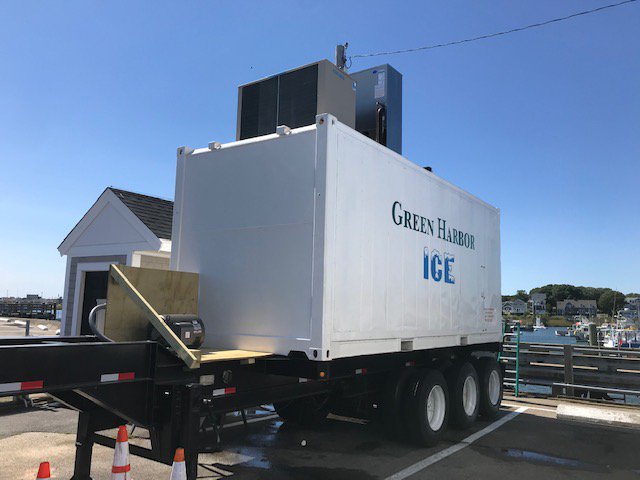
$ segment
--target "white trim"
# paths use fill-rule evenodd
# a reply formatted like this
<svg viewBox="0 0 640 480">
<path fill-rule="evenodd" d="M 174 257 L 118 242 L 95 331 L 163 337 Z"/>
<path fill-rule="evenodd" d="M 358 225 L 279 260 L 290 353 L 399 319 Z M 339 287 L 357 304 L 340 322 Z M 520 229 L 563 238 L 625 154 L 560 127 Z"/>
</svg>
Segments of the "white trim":
<svg viewBox="0 0 640 480">
<path fill-rule="evenodd" d="M 169 254 L 171 253 L 172 244 L 171 240 L 167 239 L 160 238 L 160 242 L 161 244 L 159 250 L 161 252 L 165 252 Z"/>
<path fill-rule="evenodd" d="M 141 258 L 142 256 L 140 251 L 133 251 L 135 252 L 131 252 L 131 254 L 127 256 L 127 262 L 130 266 L 135 267 L 140 267 L 141 263 Z"/>
<path fill-rule="evenodd" d="M 65 329 L 66 323 L 66 315 L 68 307 L 68 302 L 69 282 L 71 267 L 71 257 L 67 256 L 66 262 L 65 275 L 64 287 L 63 291 L 62 310 L 61 314 L 60 335 L 64 336 Z"/>
<path fill-rule="evenodd" d="M 180 266 L 180 260 L 179 256 L 182 227 L 182 220 L 181 211 L 184 201 L 184 181 L 186 165 L 186 157 L 195 151 L 189 147 L 185 146 L 177 148 L 175 191 L 175 195 L 173 208 L 172 227 L 172 253 L 170 261 L 170 270 L 179 270 Z"/>
<path fill-rule="evenodd" d="M 77 262 L 76 278 L 74 298 L 74 308 L 72 318 L 71 336 L 75 336 L 80 334 L 80 326 L 78 319 L 81 314 L 83 305 L 85 273 L 88 271 L 108 271 L 112 262 Z"/>
<path fill-rule="evenodd" d="M 133 251 L 144 251 L 150 248 L 149 243 L 143 242 L 145 243 L 124 243 L 104 245 L 93 245 L 78 247 L 74 247 L 69 251 L 69 256 L 74 257 L 91 257 L 102 256 L 125 255 Z"/>
<path fill-rule="evenodd" d="M 74 247 L 75 242 L 79 239 L 83 232 L 88 228 L 107 205 L 113 206 L 122 216 L 143 238 L 148 246 L 140 248 L 134 247 L 128 250 L 140 249 L 159 250 L 162 246 L 162 242 L 112 191 L 107 188 L 63 241 L 58 248 L 61 255 L 83 256 L 79 251 L 82 247 Z M 118 247 L 122 248 L 122 243 L 111 247 Z M 98 255 L 92 252 L 91 255 Z M 88 247 L 94 249 L 96 247 Z"/>
<path fill-rule="evenodd" d="M 143 250 L 133 251 L 133 255 L 137 254 L 141 256 L 163 258 L 167 259 L 170 258 L 170 252 L 158 251 Z"/>
</svg>

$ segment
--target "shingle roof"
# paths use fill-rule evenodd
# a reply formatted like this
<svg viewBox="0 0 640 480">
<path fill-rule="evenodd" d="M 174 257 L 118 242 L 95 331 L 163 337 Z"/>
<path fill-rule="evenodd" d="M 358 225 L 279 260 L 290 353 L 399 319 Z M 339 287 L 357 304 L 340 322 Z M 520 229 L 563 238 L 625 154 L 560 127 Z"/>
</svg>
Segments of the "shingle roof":
<svg viewBox="0 0 640 480">
<path fill-rule="evenodd" d="M 173 210 L 173 202 L 168 200 L 132 192 L 109 187 L 109 189 L 155 234 L 158 238 L 165 239 L 171 239 Z"/>
</svg>

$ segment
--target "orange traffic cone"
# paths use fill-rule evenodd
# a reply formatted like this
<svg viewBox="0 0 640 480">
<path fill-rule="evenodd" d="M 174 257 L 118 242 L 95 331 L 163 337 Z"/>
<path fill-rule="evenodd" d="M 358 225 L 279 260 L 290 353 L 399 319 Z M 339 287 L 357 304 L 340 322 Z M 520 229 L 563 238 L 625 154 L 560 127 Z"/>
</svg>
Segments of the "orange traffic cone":
<svg viewBox="0 0 640 480">
<path fill-rule="evenodd" d="M 171 473 L 170 480 L 187 480 L 185 459 L 184 452 L 184 448 L 177 448 L 175 454 Z"/>
<path fill-rule="evenodd" d="M 42 462 L 40 464 L 36 479 L 36 480 L 41 479 L 47 479 L 47 480 L 51 478 L 50 473 L 50 463 L 48 462 Z"/>
<path fill-rule="evenodd" d="M 118 431 L 115 448 L 111 480 L 130 480 L 131 476 L 129 458 L 128 434 L 125 426 L 120 426 Z"/>
</svg>

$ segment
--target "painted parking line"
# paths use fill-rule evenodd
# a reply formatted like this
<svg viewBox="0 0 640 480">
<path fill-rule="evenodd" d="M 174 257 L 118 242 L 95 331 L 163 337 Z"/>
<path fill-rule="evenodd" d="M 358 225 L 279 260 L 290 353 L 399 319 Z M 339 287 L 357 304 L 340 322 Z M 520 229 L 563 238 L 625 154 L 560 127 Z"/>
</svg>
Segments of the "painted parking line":
<svg viewBox="0 0 640 480">
<path fill-rule="evenodd" d="M 548 407 L 534 406 L 530 406 L 531 405 L 527 406 L 527 410 L 542 411 L 550 413 L 556 413 L 556 408 Z M 500 405 L 514 408 L 518 408 L 522 405 L 515 403 L 507 402 L 503 401 Z"/>
<path fill-rule="evenodd" d="M 385 480 L 402 480 L 458 452 L 484 436 L 499 428 L 506 423 L 512 420 L 520 414 L 526 411 L 529 407 L 521 407 L 516 410 L 508 414 L 479 431 L 467 437 L 460 442 L 430 456 L 386 478 Z"/>
</svg>

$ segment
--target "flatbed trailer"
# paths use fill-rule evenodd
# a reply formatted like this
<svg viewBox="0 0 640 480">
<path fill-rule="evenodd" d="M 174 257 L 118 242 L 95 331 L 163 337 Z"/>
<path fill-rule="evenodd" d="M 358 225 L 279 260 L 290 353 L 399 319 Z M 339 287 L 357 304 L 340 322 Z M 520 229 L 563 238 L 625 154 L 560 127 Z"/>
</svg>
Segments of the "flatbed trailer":
<svg viewBox="0 0 640 480">
<path fill-rule="evenodd" d="M 113 448 L 115 440 L 98 432 L 126 423 L 149 429 L 151 449 L 130 445 L 132 454 L 170 465 L 176 447 L 184 447 L 189 479 L 196 479 L 198 453 L 215 450 L 219 443 L 219 426 L 224 413 L 264 404 L 315 399 L 319 410 L 328 410 L 368 415 L 371 409 L 382 409 L 390 379 L 404 377 L 403 372 L 418 372 L 430 368 L 445 370 L 453 364 L 466 358 L 475 361 L 498 350 L 498 344 L 490 344 L 355 357 L 320 362 L 299 358 L 244 351 L 221 351 L 204 353 L 199 368 L 190 369 L 168 348 L 155 341 L 103 342 L 92 336 L 72 337 L 4 338 L 0 343 L 0 397 L 45 392 L 79 412 L 73 480 L 90 480 L 92 449 L 95 443 Z M 313 418 L 313 411 L 303 413 Z"/>
</svg>

